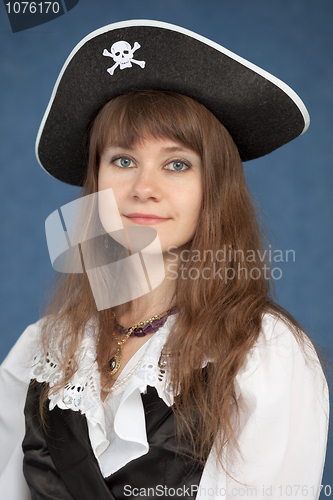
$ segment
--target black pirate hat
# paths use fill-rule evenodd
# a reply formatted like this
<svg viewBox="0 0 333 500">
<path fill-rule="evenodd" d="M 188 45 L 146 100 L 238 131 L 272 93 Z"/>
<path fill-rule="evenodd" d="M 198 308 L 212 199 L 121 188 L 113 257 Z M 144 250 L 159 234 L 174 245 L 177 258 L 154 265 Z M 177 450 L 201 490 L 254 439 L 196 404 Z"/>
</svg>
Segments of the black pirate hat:
<svg viewBox="0 0 333 500">
<path fill-rule="evenodd" d="M 135 20 L 112 24 L 99 29 L 85 37 L 72 51 L 61 70 L 40 127 L 36 143 L 36 155 L 42 167 L 51 175 L 69 184 L 82 185 L 86 168 L 83 147 L 83 143 L 87 128 L 101 107 L 114 97 L 134 90 L 149 89 L 174 91 L 196 99 L 212 112 L 228 130 L 237 146 L 243 161 L 250 160 L 267 154 L 302 134 L 309 126 L 309 115 L 302 101 L 290 87 L 270 74 L 219 45 L 193 32 L 167 23 L 145 20 Z"/>
</svg>

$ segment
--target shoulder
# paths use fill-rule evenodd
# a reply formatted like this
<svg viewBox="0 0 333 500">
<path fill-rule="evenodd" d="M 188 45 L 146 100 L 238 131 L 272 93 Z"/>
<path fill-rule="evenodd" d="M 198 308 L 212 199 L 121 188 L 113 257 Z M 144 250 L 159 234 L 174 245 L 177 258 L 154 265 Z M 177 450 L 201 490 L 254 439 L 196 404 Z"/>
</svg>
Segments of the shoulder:
<svg viewBox="0 0 333 500">
<path fill-rule="evenodd" d="M 226 455 L 229 478 L 228 483 L 229 492 L 239 491 L 239 483 L 248 484 L 261 490 L 263 484 L 269 485 L 272 497 L 277 498 L 280 488 L 286 488 L 291 484 L 300 484 L 307 485 L 320 484 L 325 456 L 328 426 L 329 406 L 327 383 L 313 345 L 305 334 L 297 331 L 285 318 L 272 314 L 265 314 L 257 341 L 248 353 L 242 367 L 237 374 L 234 387 L 237 405 L 232 402 L 235 433 L 240 453 Z"/>
<path fill-rule="evenodd" d="M 28 326 L 21 335 L 3 362 L 0 369 L 0 377 L 9 377 L 24 382 L 28 380 L 28 375 L 32 365 L 34 356 L 38 349 L 41 343 L 41 329 L 43 318 L 35 323 Z"/>
<path fill-rule="evenodd" d="M 23 458 L 21 445 L 25 432 L 24 410 L 27 392 L 30 381 L 30 371 L 34 355 L 40 341 L 40 331 L 41 321 L 27 327 L 17 341 L 0 367 L 0 440 L 1 444 L 0 469 L 0 489 L 7 492 L 11 498 L 30 498 L 29 491 L 22 473 L 22 464 Z"/>
<path fill-rule="evenodd" d="M 5 443 L 6 453 L 9 452 L 13 443 L 12 438 L 19 436 L 23 433 L 24 425 L 23 411 L 26 394 L 30 381 L 30 372 L 36 350 L 39 343 L 41 322 L 40 321 L 32 325 L 28 326 L 19 338 L 0 367 L 0 398 L 1 402 L 0 421 L 0 441 Z"/>
<path fill-rule="evenodd" d="M 261 330 L 258 339 L 248 354 L 244 364 L 236 377 L 236 393 L 257 401 L 261 400 L 263 404 L 273 399 L 277 401 L 287 398 L 299 397 L 302 391 L 307 391 L 308 396 L 312 395 L 313 401 L 317 399 L 327 410 L 328 394 L 327 382 L 315 349 L 311 341 L 304 332 L 297 332 L 294 326 L 289 323 L 287 319 L 268 312 L 263 317 Z"/>
<path fill-rule="evenodd" d="M 263 317 L 259 336 L 255 344 L 249 353 L 247 361 L 253 360 L 257 364 L 276 357 L 279 358 L 281 363 L 289 363 L 293 361 L 297 358 L 305 363 L 312 363 L 316 365 L 320 364 L 313 344 L 307 335 L 303 331 L 299 330 L 285 318 L 274 313 L 266 313 Z"/>
</svg>

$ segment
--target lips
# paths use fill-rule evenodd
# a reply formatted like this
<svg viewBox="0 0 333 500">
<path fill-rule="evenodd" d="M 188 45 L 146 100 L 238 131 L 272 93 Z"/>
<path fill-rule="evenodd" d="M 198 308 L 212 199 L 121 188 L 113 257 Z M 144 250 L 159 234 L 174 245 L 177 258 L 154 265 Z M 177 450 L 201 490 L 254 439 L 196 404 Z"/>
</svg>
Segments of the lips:
<svg viewBox="0 0 333 500">
<path fill-rule="evenodd" d="M 124 216 L 133 222 L 137 224 L 146 225 L 152 225 L 161 223 L 166 221 L 170 219 L 168 218 L 164 218 L 154 214 L 132 213 L 129 214 Z"/>
</svg>

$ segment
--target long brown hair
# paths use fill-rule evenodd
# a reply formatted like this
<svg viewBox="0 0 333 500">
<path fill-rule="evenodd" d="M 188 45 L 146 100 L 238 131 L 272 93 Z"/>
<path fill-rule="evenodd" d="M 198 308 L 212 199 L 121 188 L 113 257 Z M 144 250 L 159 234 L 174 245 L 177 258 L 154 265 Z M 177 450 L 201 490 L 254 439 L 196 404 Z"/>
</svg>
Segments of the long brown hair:
<svg viewBox="0 0 333 500">
<path fill-rule="evenodd" d="M 307 341 L 295 320 L 286 312 L 274 303 L 270 295 L 270 282 L 263 270 L 269 268 L 269 263 L 263 260 L 265 248 L 255 208 L 246 184 L 238 150 L 226 129 L 205 107 L 188 97 L 170 92 L 150 91 L 137 91 L 116 98 L 105 105 L 93 122 L 87 133 L 88 149 L 88 168 L 82 195 L 97 192 L 98 172 L 100 156 L 105 146 L 112 144 L 129 147 L 146 137 L 166 138 L 180 142 L 197 153 L 201 157 L 203 168 L 203 196 L 201 212 L 194 237 L 188 244 L 186 258 L 182 263 L 184 272 L 177 277 L 175 297 L 179 311 L 164 349 L 168 355 L 172 388 L 179 394 L 175 401 L 174 408 L 180 429 L 191 441 L 196 455 L 203 459 L 208 453 L 216 436 L 219 456 L 227 442 L 234 451 L 237 447 L 235 422 L 230 403 L 238 404 L 234 389 L 235 378 L 259 335 L 264 313 L 269 311 L 284 318 L 291 326 L 297 340 L 301 343 Z M 51 302 L 43 328 L 45 349 L 51 337 L 58 336 L 58 345 L 65 346 L 59 354 L 59 361 L 63 368 L 63 377 L 55 388 L 64 387 L 77 368 L 76 356 L 88 319 L 95 317 L 98 323 L 97 358 L 101 371 L 105 360 L 110 353 L 110 333 L 113 327 L 113 309 L 97 311 L 86 275 L 61 275 L 56 293 Z M 209 358 L 204 374 L 200 368 L 204 365 Z"/>
</svg>

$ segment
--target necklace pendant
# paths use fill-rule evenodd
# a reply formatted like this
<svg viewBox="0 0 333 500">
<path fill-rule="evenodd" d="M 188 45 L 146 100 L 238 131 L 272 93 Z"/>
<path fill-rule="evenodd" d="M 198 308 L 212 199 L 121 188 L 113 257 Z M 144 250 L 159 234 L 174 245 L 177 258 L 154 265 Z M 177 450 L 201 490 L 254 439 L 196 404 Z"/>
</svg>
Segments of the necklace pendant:
<svg viewBox="0 0 333 500">
<path fill-rule="evenodd" d="M 121 351 L 121 347 L 118 347 L 112 354 L 108 364 L 109 371 L 109 375 L 113 375 L 114 374 L 119 370 L 121 363 L 122 356 Z"/>
</svg>

